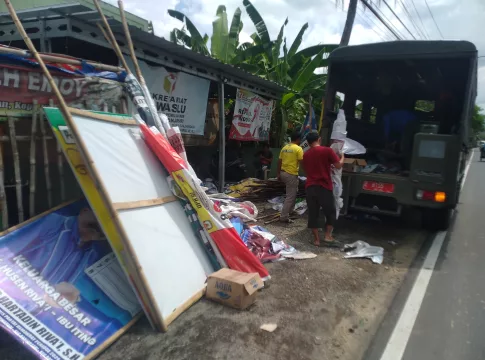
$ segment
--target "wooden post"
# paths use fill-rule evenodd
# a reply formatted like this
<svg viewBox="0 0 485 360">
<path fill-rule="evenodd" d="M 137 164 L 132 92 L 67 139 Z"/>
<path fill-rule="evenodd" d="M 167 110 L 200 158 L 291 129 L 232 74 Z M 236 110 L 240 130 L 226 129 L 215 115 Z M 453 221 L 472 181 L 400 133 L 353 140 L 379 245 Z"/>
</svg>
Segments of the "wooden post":
<svg viewBox="0 0 485 360">
<path fill-rule="evenodd" d="M 64 157 L 61 145 L 59 141 L 56 141 L 57 158 L 60 186 L 60 192 L 61 202 L 65 202 L 66 200 L 64 177 L 63 159 Z M 52 98 L 49 101 L 49 106 L 52 107 L 54 106 L 54 102 Z"/>
<path fill-rule="evenodd" d="M 44 171 L 46 184 L 47 196 L 47 200 L 49 209 L 53 207 L 52 200 L 52 188 L 50 176 L 49 164 L 48 151 L 46 135 L 45 125 L 43 116 L 41 116 L 39 120 L 42 139 L 43 154 L 44 166 Z"/>
<path fill-rule="evenodd" d="M 123 66 L 127 72 L 128 73 L 130 72 L 125 59 L 118 44 L 109 24 L 99 4 L 99 0 L 93 0 L 93 2 L 101 18 L 102 23 L 106 32 L 105 36 L 107 37 L 119 59 Z M 6 0 L 4 1 L 8 1 L 10 0 Z"/>
<path fill-rule="evenodd" d="M 137 60 L 132 41 L 131 36 L 125 14 L 123 2 L 122 0 L 118 0 L 118 2 L 122 23 L 130 54 L 135 70 L 138 80 L 142 86 L 146 85 L 145 80 L 143 76 Z"/>
<path fill-rule="evenodd" d="M 15 183 L 18 214 L 18 222 L 21 223 L 24 221 L 24 216 L 22 196 L 22 189 L 20 167 L 20 163 L 17 142 L 16 138 L 15 123 L 14 119 L 12 117 L 8 117 L 8 121 L 9 131 L 13 157 L 14 165 Z"/>
<path fill-rule="evenodd" d="M 5 192 L 4 177 L 4 173 L 3 150 L 3 144 L 0 144 L 0 202 L 2 214 L 2 231 L 7 229 L 8 227 L 8 210 L 6 196 Z"/>
<path fill-rule="evenodd" d="M 30 185 L 29 208 L 29 215 L 31 219 L 35 214 L 35 203 L 36 181 L 36 139 L 37 133 L 38 107 L 38 103 L 35 98 L 33 101 L 33 108 L 31 130 L 30 157 L 30 179 L 29 181 Z"/>
</svg>

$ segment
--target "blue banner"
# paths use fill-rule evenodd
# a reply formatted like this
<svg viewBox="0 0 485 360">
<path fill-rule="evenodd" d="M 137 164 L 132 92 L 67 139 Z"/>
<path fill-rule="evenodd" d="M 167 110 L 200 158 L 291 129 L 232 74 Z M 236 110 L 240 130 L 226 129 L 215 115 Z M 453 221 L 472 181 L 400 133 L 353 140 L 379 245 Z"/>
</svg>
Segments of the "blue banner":
<svg viewBox="0 0 485 360">
<path fill-rule="evenodd" d="M 308 133 L 314 130 L 317 130 L 317 123 L 315 113 L 313 107 L 311 107 L 311 120 L 310 117 L 310 112 L 308 112 L 305 118 L 305 120 L 300 130 L 302 141 L 305 139 Z"/>
<path fill-rule="evenodd" d="M 113 336 L 120 330 L 125 328 L 140 311 L 140 306 L 92 211 L 84 199 L 61 207 L 23 224 L 0 235 L 0 326 L 28 348 L 41 359 L 56 360 L 80 360 L 100 347 L 104 347 L 114 340 Z"/>
</svg>

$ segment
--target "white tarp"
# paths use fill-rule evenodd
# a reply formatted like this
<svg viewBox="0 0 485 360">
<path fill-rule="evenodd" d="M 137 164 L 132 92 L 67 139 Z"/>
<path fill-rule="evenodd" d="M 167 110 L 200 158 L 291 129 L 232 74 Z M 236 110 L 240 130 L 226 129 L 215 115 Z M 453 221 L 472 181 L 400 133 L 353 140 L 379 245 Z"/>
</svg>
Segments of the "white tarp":
<svg viewBox="0 0 485 360">
<path fill-rule="evenodd" d="M 201 78 L 182 72 L 168 72 L 165 68 L 160 66 L 156 67 L 151 66 L 140 60 L 139 65 L 144 76 L 148 88 L 155 103 L 158 113 L 164 113 L 168 118 L 172 127 L 178 126 L 182 134 L 204 135 L 204 131 L 210 81 L 206 79 Z M 125 57 L 130 68 L 133 69 L 131 59 Z"/>
<path fill-rule="evenodd" d="M 195 235 L 179 202 L 175 201 L 154 206 L 117 211 L 119 220 L 135 253 L 130 255 L 136 257 L 146 280 L 145 287 L 152 297 L 164 320 L 204 288 L 207 275 L 214 271 L 202 245 Z M 98 172 L 101 183 L 113 204 L 136 202 L 173 196 L 166 179 L 167 175 L 158 161 L 142 139 L 138 125 L 122 125 L 73 114 L 73 119 L 78 129 L 79 134 L 94 162 L 90 166 Z"/>
</svg>

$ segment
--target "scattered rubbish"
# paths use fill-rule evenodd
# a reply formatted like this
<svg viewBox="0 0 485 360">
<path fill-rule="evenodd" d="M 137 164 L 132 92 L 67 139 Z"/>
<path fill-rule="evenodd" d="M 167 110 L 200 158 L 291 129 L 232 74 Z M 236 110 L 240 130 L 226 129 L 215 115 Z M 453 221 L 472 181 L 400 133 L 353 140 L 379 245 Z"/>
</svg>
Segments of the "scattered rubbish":
<svg viewBox="0 0 485 360">
<path fill-rule="evenodd" d="M 275 329 L 276 331 L 277 325 L 278 324 L 268 323 L 266 324 L 261 325 L 260 329 L 271 333 L 274 332 Z"/>
<path fill-rule="evenodd" d="M 375 263 L 382 264 L 383 260 L 384 249 L 382 247 L 372 246 L 365 242 L 360 240 L 359 240 L 351 244 L 345 244 L 342 250 L 345 252 L 344 258 L 367 258 L 371 259 Z"/>
<path fill-rule="evenodd" d="M 388 241 L 388 245 L 389 244 L 393 246 L 396 246 L 398 244 L 394 241 Z"/>
<path fill-rule="evenodd" d="M 212 300 L 237 309 L 244 309 L 250 306 L 256 301 L 257 291 L 264 286 L 261 277 L 256 273 L 246 273 L 224 268 L 210 275 L 207 280 L 207 284 L 206 297 Z"/>
<path fill-rule="evenodd" d="M 292 254 L 282 255 L 284 258 L 298 260 L 311 259 L 317 257 L 317 255 L 313 253 L 309 252 L 299 252 L 299 251 L 297 252 Z"/>
</svg>

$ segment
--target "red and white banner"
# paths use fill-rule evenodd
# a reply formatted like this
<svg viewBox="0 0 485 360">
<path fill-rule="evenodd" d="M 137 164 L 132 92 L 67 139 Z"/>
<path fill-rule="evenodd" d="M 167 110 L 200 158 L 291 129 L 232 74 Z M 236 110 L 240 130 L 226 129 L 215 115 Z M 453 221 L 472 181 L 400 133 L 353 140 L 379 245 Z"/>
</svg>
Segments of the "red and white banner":
<svg viewBox="0 0 485 360">
<path fill-rule="evenodd" d="M 245 141 L 269 141 L 269 132 L 272 114 L 273 104 L 273 100 L 267 100 L 258 95 L 247 90 L 239 89 L 238 88 L 237 93 L 233 119 L 229 137 L 231 139 Z"/>
</svg>

